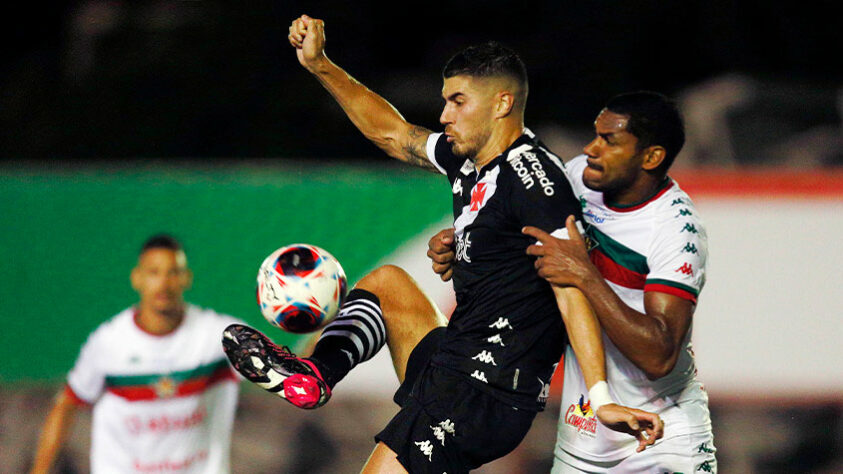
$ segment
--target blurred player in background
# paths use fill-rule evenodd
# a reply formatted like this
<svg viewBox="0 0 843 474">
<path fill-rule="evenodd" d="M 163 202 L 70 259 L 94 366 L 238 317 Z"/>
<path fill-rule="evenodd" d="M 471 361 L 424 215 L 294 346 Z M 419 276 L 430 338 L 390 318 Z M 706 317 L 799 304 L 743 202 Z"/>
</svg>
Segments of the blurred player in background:
<svg viewBox="0 0 843 474">
<path fill-rule="evenodd" d="M 225 331 L 226 352 L 243 375 L 299 407 L 314 408 L 327 402 L 331 388 L 357 364 L 370 358 L 387 342 L 401 386 L 394 397 L 402 409 L 376 437 L 378 444 L 364 468 L 364 472 L 465 472 L 507 454 L 518 445 L 545 403 L 551 375 L 566 343 L 566 330 L 583 366 L 600 420 L 620 430 L 642 450 L 661 435 L 661 422 L 655 415 L 615 405 L 607 394 L 599 329 L 586 300 L 576 288 L 558 288 L 555 294 L 536 274 L 526 248 L 535 240 L 521 233 L 522 226 L 533 225 L 565 236 L 564 217 L 580 210 L 559 162 L 523 125 L 528 83 L 524 65 L 514 52 L 493 42 L 469 48 L 457 53 L 445 66 L 443 94 L 446 103 L 440 119 L 446 133 L 435 133 L 408 123 L 389 103 L 363 86 L 325 56 L 324 22 L 304 16 L 292 22 L 289 39 L 301 64 L 324 85 L 363 134 L 392 157 L 447 176 L 452 186 L 458 246 L 454 277 L 458 305 L 449 323 L 403 270 L 392 266 L 381 267 L 363 278 L 352 290 L 337 319 L 327 326 L 309 359 L 298 358 L 253 329 L 236 324 Z"/>
<path fill-rule="evenodd" d="M 584 421 L 594 416 L 581 408 L 588 405 L 588 391 L 574 351 L 566 350 L 562 403 L 553 473 L 717 472 L 707 394 L 697 379 L 691 343 L 692 314 L 705 280 L 707 240 L 703 224 L 689 197 L 666 174 L 684 142 L 684 126 L 674 103 L 656 92 L 635 92 L 612 98 L 594 122 L 596 136 L 581 155 L 568 162 L 565 170 L 582 204 L 592 248 L 591 252 L 570 217 L 567 226 L 571 239 L 557 239 L 536 227 L 524 230 L 544 245 L 529 246 L 528 253 L 537 257 L 538 274 L 555 286 L 575 286 L 584 292 L 596 312 L 604 333 L 608 382 L 612 397 L 622 404 L 639 407 L 659 414 L 665 423 L 665 437 L 646 451 L 636 453 L 635 444 L 596 424 L 584 430 Z M 429 255 L 434 261 L 434 270 L 448 280 L 455 255 L 450 229 L 431 238 Z"/>
<path fill-rule="evenodd" d="M 67 436 L 79 406 L 93 406 L 90 470 L 96 473 L 164 472 L 211 473 L 229 472 L 230 440 L 238 393 L 238 377 L 229 364 L 219 344 L 219 333 L 237 319 L 184 303 L 183 294 L 191 285 L 192 277 L 182 245 L 169 235 L 156 235 L 146 241 L 141 248 L 137 265 L 131 272 L 131 284 L 141 297 L 138 304 L 121 312 L 99 326 L 88 338 L 42 429 L 32 473 L 48 473 Z"/>
</svg>

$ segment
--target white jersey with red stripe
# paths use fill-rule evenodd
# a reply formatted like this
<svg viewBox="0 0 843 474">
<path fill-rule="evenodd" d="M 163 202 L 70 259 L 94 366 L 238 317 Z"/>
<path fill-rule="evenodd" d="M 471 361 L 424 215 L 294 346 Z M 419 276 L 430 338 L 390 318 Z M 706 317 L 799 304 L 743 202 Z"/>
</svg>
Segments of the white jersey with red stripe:
<svg viewBox="0 0 843 474">
<path fill-rule="evenodd" d="M 222 350 L 221 335 L 224 328 L 237 319 L 188 304 L 183 322 L 173 332 L 163 335 L 154 335 L 144 331 L 135 322 L 136 309 L 128 308 L 100 325 L 88 338 L 67 380 L 67 392 L 78 401 L 93 405 L 92 426 L 91 471 L 95 473 L 133 472 L 144 473 L 214 473 L 229 472 L 230 440 L 238 393 L 237 378 Z"/>
<path fill-rule="evenodd" d="M 698 213 L 687 194 L 669 177 L 655 194 L 640 204 L 619 208 L 605 204 L 602 193 L 591 190 L 584 185 L 582 176 L 586 163 L 586 156 L 580 156 L 566 163 L 566 172 L 574 190 L 580 199 L 592 247 L 590 257 L 610 286 L 628 306 L 644 314 L 644 293 L 652 291 L 668 293 L 695 302 L 705 282 L 707 243 L 705 229 Z M 667 375 L 654 381 L 624 356 L 604 334 L 607 380 L 612 396 L 619 404 L 658 413 L 665 422 L 665 438 L 711 431 L 707 394 L 697 379 L 689 329 L 674 369 Z M 588 390 L 574 352 L 569 346 L 566 351 L 562 402 L 556 451 L 564 450 L 580 458 L 603 462 L 622 459 L 634 453 L 637 443 L 633 437 L 608 430 L 596 420 L 588 399 Z"/>
</svg>

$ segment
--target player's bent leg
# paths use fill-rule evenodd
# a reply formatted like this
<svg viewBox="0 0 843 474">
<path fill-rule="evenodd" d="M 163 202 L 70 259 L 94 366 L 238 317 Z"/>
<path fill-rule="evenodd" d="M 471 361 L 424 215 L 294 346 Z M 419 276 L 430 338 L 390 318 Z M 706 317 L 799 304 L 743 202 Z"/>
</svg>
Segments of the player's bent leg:
<svg viewBox="0 0 843 474">
<path fill-rule="evenodd" d="M 326 326 L 314 348 L 310 360 L 316 363 L 328 384 L 332 388 L 359 364 L 373 357 L 384 345 L 388 344 L 397 376 L 403 382 L 406 372 L 407 362 L 415 345 L 434 328 L 444 326 L 447 321 L 408 274 L 398 267 L 387 265 L 376 269 L 363 277 L 349 294 L 336 319 Z"/>
<path fill-rule="evenodd" d="M 373 474 L 377 473 L 390 474 L 394 473 L 399 474 L 407 473 L 407 471 L 400 463 L 397 459 L 397 454 L 381 441 L 376 446 L 366 463 L 361 472 L 364 474 Z"/>
<path fill-rule="evenodd" d="M 297 357 L 286 347 L 278 347 L 267 337 L 257 330 L 241 324 L 233 324 L 224 329 L 222 342 L 225 353 L 236 370 L 248 380 L 301 408 L 316 408 L 327 402 L 331 394 L 330 388 L 324 380 L 318 368 L 309 360 Z"/>
<path fill-rule="evenodd" d="M 447 319 L 407 272 L 397 266 L 385 265 L 374 270 L 359 281 L 354 288 L 368 291 L 378 296 L 386 327 L 387 343 L 399 382 L 403 382 L 406 372 L 407 362 L 413 349 L 423 337 L 435 328 L 447 325 Z"/>
</svg>

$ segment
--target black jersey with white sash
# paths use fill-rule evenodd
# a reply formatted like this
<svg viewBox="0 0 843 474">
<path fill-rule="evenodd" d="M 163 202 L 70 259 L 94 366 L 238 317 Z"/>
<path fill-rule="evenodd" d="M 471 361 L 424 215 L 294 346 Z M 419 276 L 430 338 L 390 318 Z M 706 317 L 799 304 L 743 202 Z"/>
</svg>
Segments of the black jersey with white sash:
<svg viewBox="0 0 843 474">
<path fill-rule="evenodd" d="M 553 371 L 563 352 L 567 339 L 559 311 L 549 284 L 538 276 L 534 267 L 534 258 L 526 255 L 526 248 L 535 240 L 521 233 L 523 226 L 534 226 L 551 233 L 565 228 L 565 218 L 573 213 L 581 221 L 581 208 L 564 173 L 562 162 L 544 147 L 528 129 L 509 148 L 478 171 L 471 160 L 454 155 L 443 134 L 433 134 L 427 141 L 427 156 L 449 180 L 452 186 L 456 252 L 453 276 L 457 305 L 448 325 L 444 341 L 431 360 L 435 364 L 468 375 L 476 386 L 521 409 L 542 410 L 545 404 Z"/>
</svg>

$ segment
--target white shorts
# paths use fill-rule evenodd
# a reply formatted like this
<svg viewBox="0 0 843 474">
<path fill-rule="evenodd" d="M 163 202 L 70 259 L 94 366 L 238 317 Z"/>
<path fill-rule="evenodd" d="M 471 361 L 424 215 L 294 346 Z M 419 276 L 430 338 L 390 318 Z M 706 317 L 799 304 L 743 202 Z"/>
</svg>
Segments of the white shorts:
<svg viewBox="0 0 843 474">
<path fill-rule="evenodd" d="M 712 432 L 681 435 L 661 440 L 641 453 L 636 453 L 626 458 L 609 462 L 600 462 L 584 459 L 557 448 L 554 454 L 554 461 L 551 474 L 586 473 L 590 474 L 675 473 L 696 474 L 717 473 L 716 453 Z"/>
</svg>

